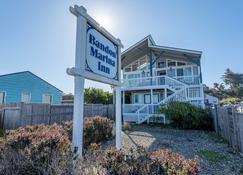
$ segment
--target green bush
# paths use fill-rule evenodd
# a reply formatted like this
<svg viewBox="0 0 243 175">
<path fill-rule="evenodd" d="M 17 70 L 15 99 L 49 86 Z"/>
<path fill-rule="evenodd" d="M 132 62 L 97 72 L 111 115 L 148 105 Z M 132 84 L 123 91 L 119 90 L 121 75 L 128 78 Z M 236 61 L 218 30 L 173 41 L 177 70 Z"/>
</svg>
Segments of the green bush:
<svg viewBox="0 0 243 175">
<path fill-rule="evenodd" d="M 1 129 L 0 130 L 0 137 L 4 137 L 5 135 L 4 131 Z"/>
<path fill-rule="evenodd" d="M 226 98 L 221 101 L 223 104 L 226 103 L 234 104 L 237 103 L 241 102 L 241 99 L 240 98 L 228 97 L 230 98 Z"/>
<path fill-rule="evenodd" d="M 195 129 L 212 130 L 213 126 L 213 120 L 211 116 L 209 111 L 206 109 L 201 108 L 193 105 L 187 102 L 179 102 L 175 101 L 163 106 L 161 106 L 161 113 L 164 113 L 167 118 L 169 118 L 173 127 L 184 129 Z"/>
</svg>

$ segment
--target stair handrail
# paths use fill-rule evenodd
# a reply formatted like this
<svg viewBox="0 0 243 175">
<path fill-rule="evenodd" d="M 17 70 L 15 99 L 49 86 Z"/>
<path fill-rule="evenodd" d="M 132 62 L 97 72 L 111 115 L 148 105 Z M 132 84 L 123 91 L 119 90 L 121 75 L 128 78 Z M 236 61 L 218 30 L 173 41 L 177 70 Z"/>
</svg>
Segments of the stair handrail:
<svg viewBox="0 0 243 175">
<path fill-rule="evenodd" d="M 146 104 L 138 109 L 136 112 L 137 114 L 137 120 L 139 123 L 140 119 L 140 111 L 147 107 L 148 108 L 150 106 L 155 106 L 160 105 L 171 99 L 182 92 L 186 90 L 186 87 L 183 88 L 177 91 L 168 97 L 162 100 L 158 103 L 154 104 Z M 148 114 L 149 116 L 149 111 Z"/>
<path fill-rule="evenodd" d="M 173 98 L 177 95 L 184 91 L 186 91 L 186 90 L 188 87 L 188 85 L 180 81 L 168 76 L 156 76 L 156 79 L 158 77 L 164 77 L 176 82 L 177 82 L 177 83 L 182 85 L 182 88 L 181 89 L 174 92 L 173 94 L 166 98 L 160 101 L 159 103 L 155 104 L 146 104 L 142 106 L 136 111 L 137 116 L 137 120 L 139 123 L 140 119 L 140 112 L 147 107 L 147 109 L 149 105 L 154 106 L 160 105 Z M 155 77 L 149 77 L 151 78 L 155 78 Z M 148 78 L 147 76 L 146 78 Z M 148 113 L 149 115 L 149 112 Z"/>
<path fill-rule="evenodd" d="M 169 76 L 166 76 L 167 78 L 177 82 L 178 83 L 179 83 L 185 86 L 187 86 L 189 85 L 185 83 L 174 78 Z"/>
</svg>

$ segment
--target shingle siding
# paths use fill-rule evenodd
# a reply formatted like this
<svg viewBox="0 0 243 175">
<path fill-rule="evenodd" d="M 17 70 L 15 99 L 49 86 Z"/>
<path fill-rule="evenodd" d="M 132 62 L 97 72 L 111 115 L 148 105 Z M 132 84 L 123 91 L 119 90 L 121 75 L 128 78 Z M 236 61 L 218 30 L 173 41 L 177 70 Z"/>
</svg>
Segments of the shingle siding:
<svg viewBox="0 0 243 175">
<path fill-rule="evenodd" d="M 48 94 L 52 95 L 52 103 L 55 104 L 61 104 L 62 92 L 56 88 L 30 72 L 26 71 L 27 72 L 23 72 L 19 73 L 0 76 L 0 91 L 2 91 L 6 92 L 5 103 L 9 103 L 20 102 L 21 100 L 21 94 L 24 93 L 31 93 L 31 103 L 42 103 L 42 95 L 44 94 Z"/>
</svg>

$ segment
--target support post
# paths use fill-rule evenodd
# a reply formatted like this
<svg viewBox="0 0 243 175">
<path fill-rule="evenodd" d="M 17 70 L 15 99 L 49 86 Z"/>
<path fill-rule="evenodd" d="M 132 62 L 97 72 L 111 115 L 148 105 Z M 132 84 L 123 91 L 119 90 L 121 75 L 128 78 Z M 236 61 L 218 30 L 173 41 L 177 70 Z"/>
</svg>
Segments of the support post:
<svg viewBox="0 0 243 175">
<path fill-rule="evenodd" d="M 168 98 L 167 97 L 167 88 L 165 88 L 164 91 L 164 99 Z"/>
<path fill-rule="evenodd" d="M 122 91 L 122 96 L 123 94 L 122 101 L 123 99 L 122 106 L 122 115 L 124 113 L 124 109 L 125 101 L 125 91 Z"/>
<path fill-rule="evenodd" d="M 122 148 L 121 139 L 121 91 L 120 87 L 117 86 L 115 90 L 116 90 L 116 147 L 117 149 L 121 149 Z"/>
<path fill-rule="evenodd" d="M 80 69 L 80 75 L 76 74 L 74 76 L 74 100 L 73 121 L 73 125 L 72 146 L 74 155 L 74 159 L 78 158 L 82 158 L 83 148 L 83 130 L 84 98 L 84 81 L 85 83 L 84 77 L 85 65 L 86 47 L 81 47 L 86 45 L 86 34 L 86 30 L 87 20 L 82 16 L 77 16 L 77 20 L 76 41 L 75 65 L 75 69 Z M 86 13 L 86 9 L 82 8 L 83 13 Z"/>
</svg>

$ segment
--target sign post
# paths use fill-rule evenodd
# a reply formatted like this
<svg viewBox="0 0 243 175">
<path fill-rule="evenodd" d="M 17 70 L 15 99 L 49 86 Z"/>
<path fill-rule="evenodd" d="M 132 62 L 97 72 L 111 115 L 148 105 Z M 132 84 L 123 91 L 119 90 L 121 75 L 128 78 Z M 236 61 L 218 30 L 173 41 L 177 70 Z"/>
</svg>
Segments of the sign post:
<svg viewBox="0 0 243 175">
<path fill-rule="evenodd" d="M 76 4 L 74 7 L 70 7 L 70 12 L 77 17 L 76 46 L 75 63 L 75 67 L 66 69 L 68 74 L 74 76 L 74 102 L 73 125 L 73 130 L 72 145 L 75 158 L 82 157 L 83 149 L 83 138 L 84 98 L 84 88 L 85 78 L 92 80 L 101 82 L 109 84 L 115 86 L 116 94 L 116 148 L 120 149 L 122 147 L 121 142 L 121 93 L 120 89 L 121 79 L 120 73 L 121 67 L 121 48 L 123 47 L 120 40 L 115 38 L 95 21 L 92 17 L 87 14 L 87 10 L 83 7 L 78 7 Z"/>
</svg>

